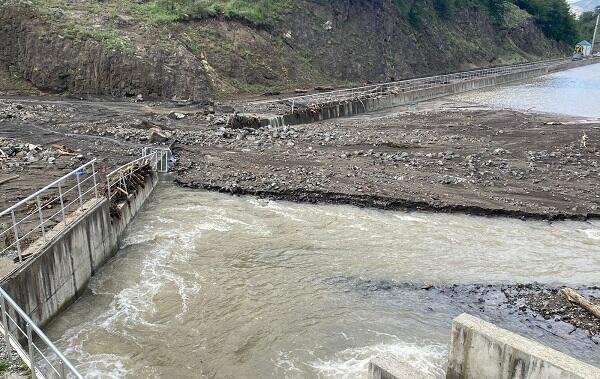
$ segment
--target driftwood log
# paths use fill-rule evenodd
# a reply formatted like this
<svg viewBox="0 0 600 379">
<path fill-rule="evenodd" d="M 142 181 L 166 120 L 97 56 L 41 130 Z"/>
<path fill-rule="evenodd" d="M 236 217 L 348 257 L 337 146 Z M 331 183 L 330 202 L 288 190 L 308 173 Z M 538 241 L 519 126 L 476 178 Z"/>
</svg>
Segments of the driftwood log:
<svg viewBox="0 0 600 379">
<path fill-rule="evenodd" d="M 584 309 L 596 317 L 600 319 L 600 305 L 594 304 L 586 298 L 581 295 L 574 290 L 570 288 L 565 288 L 560 291 L 569 302 L 577 305 Z"/>
</svg>

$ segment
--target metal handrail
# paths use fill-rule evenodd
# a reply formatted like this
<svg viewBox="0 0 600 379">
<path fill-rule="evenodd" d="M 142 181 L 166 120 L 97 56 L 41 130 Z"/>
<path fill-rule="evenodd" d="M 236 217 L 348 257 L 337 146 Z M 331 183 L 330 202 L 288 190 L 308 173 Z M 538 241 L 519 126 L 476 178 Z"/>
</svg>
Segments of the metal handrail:
<svg viewBox="0 0 600 379">
<path fill-rule="evenodd" d="M 258 101 L 249 103 L 251 105 L 273 104 L 278 103 L 292 102 L 293 106 L 296 102 L 306 99 L 321 99 L 331 97 L 331 99 L 348 94 L 354 96 L 355 92 L 359 95 L 368 91 L 400 86 L 409 88 L 410 90 L 433 87 L 435 85 L 439 85 L 442 79 L 450 80 L 463 79 L 473 79 L 485 76 L 511 72 L 516 72 L 520 70 L 532 70 L 537 68 L 551 65 L 566 60 L 561 58 L 543 61 L 523 63 L 512 65 L 495 67 L 434 76 L 396 81 L 343 89 L 279 99 Z M 417 83 L 416 87 L 412 85 Z"/>
<path fill-rule="evenodd" d="M 32 378 L 45 378 L 57 376 L 61 378 L 66 378 L 71 375 L 79 379 L 84 378 L 70 362 L 56 347 L 45 334 L 4 290 L 0 287 L 0 308 L 2 323 L 0 326 L 0 331 L 4 337 L 5 343 L 5 347 L 8 359 L 12 361 L 12 351 L 13 347 L 17 353 L 30 368 Z M 9 310 L 13 311 L 18 315 L 25 326 L 25 330 L 20 326 L 18 321 L 11 317 Z M 37 350 L 37 353 L 48 365 L 39 365 L 35 358 L 36 354 L 34 350 Z M 34 340 L 37 336 L 44 344 L 46 349 L 39 349 Z M 9 321 L 14 324 L 14 330 L 19 331 L 22 337 L 16 336 L 11 332 Z M 43 352 L 47 349 L 57 358 L 54 359 Z M 19 341 L 25 338 L 27 351 Z M 58 361 L 58 369 L 50 360 Z M 50 369 L 52 370 L 49 374 L 45 373 Z"/>
<path fill-rule="evenodd" d="M 3 216 L 16 209 L 20 206 L 35 198 L 39 195 L 48 190 L 52 188 L 62 181 L 68 178 L 73 175 L 77 172 L 82 170 L 89 166 L 94 165 L 97 159 L 93 159 L 93 160 L 81 166 L 39 190 L 33 194 L 24 199 L 20 201 L 14 205 L 1 212 L 0 213 L 0 217 Z"/>
<path fill-rule="evenodd" d="M 79 203 L 79 207 L 83 206 L 84 198 L 93 191 L 93 198 L 98 198 L 98 184 L 96 168 L 96 158 L 79 167 L 18 202 L 0 213 L 0 220 L 8 215 L 10 219 L 10 227 L 0 231 L 0 239 L 8 240 L 9 236 L 15 241 L 6 244 L 0 251 L 2 253 L 15 248 L 20 262 L 24 261 L 22 254 L 27 239 L 38 232 L 45 240 L 51 228 L 47 228 L 49 223 L 58 215 L 62 215 L 61 221 L 68 222 L 67 216 L 71 213 L 68 209 L 74 204 Z M 49 216 L 45 216 L 43 210 L 58 202 L 59 204 L 58 211 Z M 75 192 L 73 201 L 65 203 L 65 196 Z M 25 208 L 25 215 L 17 219 L 16 211 Z M 42 201 L 41 196 L 52 191 L 49 200 Z M 79 178 L 91 167 L 92 172 L 84 179 Z M 77 180 L 69 188 L 67 180 L 73 177 Z M 27 208 L 32 201 L 36 207 L 30 212 Z M 90 186 L 86 191 L 85 186 Z M 64 184 L 68 187 L 63 188 Z"/>
<path fill-rule="evenodd" d="M 109 201 L 112 197 L 112 193 L 111 189 L 114 187 L 118 187 L 127 194 L 128 194 L 126 183 L 126 179 L 132 176 L 135 172 L 140 170 L 144 166 L 149 163 L 149 160 L 154 163 L 154 168 L 156 171 L 158 157 L 158 153 L 155 152 L 150 154 L 145 154 L 141 157 L 133 161 L 127 163 L 110 172 L 107 176 L 107 192 Z"/>
</svg>

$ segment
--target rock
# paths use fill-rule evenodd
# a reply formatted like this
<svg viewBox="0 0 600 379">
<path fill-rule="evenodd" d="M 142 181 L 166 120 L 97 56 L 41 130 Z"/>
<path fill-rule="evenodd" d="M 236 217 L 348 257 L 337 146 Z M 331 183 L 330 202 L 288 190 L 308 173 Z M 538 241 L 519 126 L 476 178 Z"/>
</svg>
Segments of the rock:
<svg viewBox="0 0 600 379">
<path fill-rule="evenodd" d="M 140 94 L 138 94 L 136 98 L 136 101 L 139 102 L 143 102 L 144 100 L 143 96 Z"/>
<path fill-rule="evenodd" d="M 170 118 L 175 120 L 179 120 L 185 118 L 185 114 L 177 112 L 170 112 L 168 116 Z"/>
<path fill-rule="evenodd" d="M 158 128 L 152 128 L 149 130 L 149 134 L 148 138 L 151 143 L 160 142 L 158 143 L 165 142 L 170 138 L 170 133 L 169 133 Z"/>
</svg>

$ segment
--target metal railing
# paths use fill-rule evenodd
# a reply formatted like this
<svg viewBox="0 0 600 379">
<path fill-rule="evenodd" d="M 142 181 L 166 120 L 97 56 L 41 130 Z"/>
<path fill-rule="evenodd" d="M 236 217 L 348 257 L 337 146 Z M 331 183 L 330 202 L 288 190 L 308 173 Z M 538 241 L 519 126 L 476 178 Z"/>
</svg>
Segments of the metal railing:
<svg viewBox="0 0 600 379">
<path fill-rule="evenodd" d="M 313 104 L 349 100 L 359 98 L 373 97 L 425 89 L 437 87 L 443 85 L 455 83 L 459 81 L 465 81 L 506 74 L 533 70 L 550 66 L 565 61 L 565 59 L 555 59 L 544 61 L 503 66 L 435 76 L 397 81 L 344 89 L 286 98 L 282 99 L 259 101 L 249 103 L 250 106 L 270 104 L 283 103 L 291 105 L 293 111 L 297 105 L 309 106 Z"/>
<path fill-rule="evenodd" d="M 169 161 L 171 157 L 172 153 L 170 149 L 165 147 L 159 147 L 151 146 L 149 147 L 144 147 L 143 149 L 142 156 L 150 155 L 156 153 L 157 155 L 155 170 L 160 173 L 167 173 L 169 170 Z"/>
<path fill-rule="evenodd" d="M 0 256 L 11 251 L 16 251 L 19 263 L 28 257 L 23 257 L 23 252 L 27 246 L 40 238 L 47 242 L 48 232 L 57 224 L 61 222 L 69 222 L 69 214 L 82 207 L 85 202 L 93 198 L 99 198 L 96 167 L 94 159 L 67 174 L 0 213 Z"/>
<path fill-rule="evenodd" d="M 6 292 L 0 287 L 0 307 L 1 319 L 0 332 L 4 336 L 5 350 L 9 361 L 13 360 L 12 353 L 13 349 L 30 369 L 32 378 L 36 379 L 73 377 L 78 378 L 84 378 L 69 361 L 60 352 L 55 346 Z"/>
<path fill-rule="evenodd" d="M 130 179 L 143 169 L 149 165 L 153 170 L 157 170 L 159 165 L 158 157 L 159 157 L 157 152 L 149 154 L 144 154 L 142 157 L 121 166 L 107 175 L 107 192 L 109 201 L 118 191 L 124 195 L 128 197 L 129 193 L 128 184 Z"/>
</svg>

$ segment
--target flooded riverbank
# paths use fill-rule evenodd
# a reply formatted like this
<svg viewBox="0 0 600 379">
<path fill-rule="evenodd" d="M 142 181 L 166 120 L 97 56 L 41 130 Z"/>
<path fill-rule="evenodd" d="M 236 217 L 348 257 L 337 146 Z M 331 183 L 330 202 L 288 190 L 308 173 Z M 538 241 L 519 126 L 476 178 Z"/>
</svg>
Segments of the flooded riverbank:
<svg viewBox="0 0 600 379">
<path fill-rule="evenodd" d="M 409 360 L 428 373 L 441 374 L 450 336 L 450 319 L 470 307 L 462 294 L 448 296 L 421 290 L 419 283 L 450 284 L 525 282 L 578 285 L 597 285 L 600 266 L 600 222 L 544 222 L 438 214 L 395 212 L 361 209 L 349 206 L 306 205 L 186 190 L 165 184 L 159 188 L 129 230 L 120 253 L 90 282 L 90 290 L 47 329 L 51 338 L 88 375 L 99 377 L 330 377 L 363 378 L 368 358 L 385 351 Z M 486 311 L 501 324 L 591 361 L 600 351 L 590 339 L 568 344 L 552 334 L 514 322 L 509 313 L 498 313 L 492 298 Z"/>
</svg>

